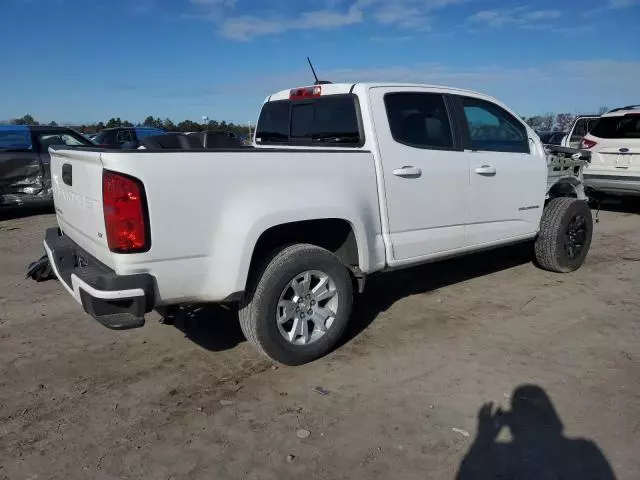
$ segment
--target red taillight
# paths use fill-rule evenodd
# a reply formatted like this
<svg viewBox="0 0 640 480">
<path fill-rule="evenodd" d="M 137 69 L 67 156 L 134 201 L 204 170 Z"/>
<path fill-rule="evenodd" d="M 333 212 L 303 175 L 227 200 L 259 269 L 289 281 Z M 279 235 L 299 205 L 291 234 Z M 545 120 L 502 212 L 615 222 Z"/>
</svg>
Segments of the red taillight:
<svg viewBox="0 0 640 480">
<path fill-rule="evenodd" d="M 584 138 L 583 138 L 580 143 L 579 148 L 582 149 L 590 149 L 596 145 L 597 145 L 597 142 Z"/>
<path fill-rule="evenodd" d="M 103 171 L 103 206 L 107 241 L 110 251 L 117 253 L 134 253 L 148 250 L 150 245 L 146 208 L 146 202 L 143 184 L 137 179 L 110 171 Z"/>
<path fill-rule="evenodd" d="M 296 88 L 290 90 L 290 95 L 289 100 L 297 100 L 309 98 L 313 98 L 321 96 L 321 87 L 317 85 L 316 86 Z"/>
</svg>

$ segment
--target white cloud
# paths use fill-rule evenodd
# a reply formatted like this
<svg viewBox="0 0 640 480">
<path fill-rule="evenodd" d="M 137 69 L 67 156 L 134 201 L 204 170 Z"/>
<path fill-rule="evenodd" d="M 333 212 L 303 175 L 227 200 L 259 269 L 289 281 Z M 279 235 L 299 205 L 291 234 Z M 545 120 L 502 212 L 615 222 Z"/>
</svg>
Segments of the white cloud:
<svg viewBox="0 0 640 480">
<path fill-rule="evenodd" d="M 321 78 L 337 82 L 400 82 L 433 84 L 472 89 L 493 95 L 518 110 L 527 109 L 526 114 L 534 114 L 546 111 L 584 111 L 605 104 L 613 106 L 632 103 L 637 91 L 637 86 L 640 82 L 640 62 L 627 62 L 595 59 L 591 60 L 551 62 L 523 68 L 512 68 L 497 64 L 474 68 L 461 68 L 439 63 L 430 63 L 361 69 L 329 69 L 316 65 Z M 249 83 L 218 86 L 213 94 L 226 95 L 239 91 L 255 91 L 264 96 L 277 91 L 299 85 L 305 85 L 312 81 L 309 71 L 301 67 L 300 71 L 274 75 L 264 74 L 256 75 L 260 84 Z M 531 110 L 531 97 L 539 98 L 537 109 Z M 624 77 L 610 74 L 617 71 L 625 71 Z"/>
<path fill-rule="evenodd" d="M 360 3 L 355 3 L 346 11 L 320 10 L 304 12 L 295 18 L 278 17 L 266 18 L 254 16 L 241 16 L 229 18 L 223 21 L 219 31 L 222 36 L 234 40 L 245 41 L 258 36 L 281 33 L 291 30 L 326 29 L 332 29 L 360 23 L 363 19 L 363 13 Z"/>
<path fill-rule="evenodd" d="M 628 8 L 640 5 L 640 0 L 609 0 L 607 4 L 603 6 L 587 10 L 582 13 L 582 17 L 592 17 L 592 16 L 604 13 L 608 11 L 617 10 Z"/>
<path fill-rule="evenodd" d="M 313 3 L 324 5 L 319 8 L 285 8 L 281 4 L 278 8 L 268 1 L 259 7 L 259 13 L 236 15 L 229 15 L 230 8 L 236 6 L 236 11 L 240 11 L 237 0 L 188 0 L 196 10 L 182 15 L 186 19 L 200 19 L 214 22 L 218 28 L 218 33 L 227 38 L 239 41 L 246 41 L 256 37 L 279 34 L 292 30 L 333 29 L 361 23 L 371 20 L 383 26 L 406 30 L 427 31 L 431 29 L 431 17 L 434 12 L 454 5 L 480 0 L 318 0 Z M 290 13 L 282 14 L 283 10 Z"/>
<path fill-rule="evenodd" d="M 550 21 L 557 19 L 561 16 L 560 10 L 532 10 L 527 6 L 520 6 L 520 7 L 500 9 L 483 10 L 471 15 L 468 19 L 471 23 L 482 24 L 494 28 L 499 28 L 507 25 L 511 25 L 526 28 L 536 28 L 539 24 L 544 28 L 549 25 Z"/>
<path fill-rule="evenodd" d="M 640 0 L 609 0 L 609 7 L 614 9 L 632 7 L 640 4 Z"/>
</svg>

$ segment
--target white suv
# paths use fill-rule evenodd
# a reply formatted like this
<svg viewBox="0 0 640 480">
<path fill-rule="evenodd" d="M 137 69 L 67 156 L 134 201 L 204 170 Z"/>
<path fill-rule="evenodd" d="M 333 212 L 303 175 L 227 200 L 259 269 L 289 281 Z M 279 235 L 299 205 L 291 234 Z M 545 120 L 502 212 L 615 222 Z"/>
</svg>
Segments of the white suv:
<svg viewBox="0 0 640 480">
<path fill-rule="evenodd" d="M 580 148 L 592 152 L 591 163 L 584 171 L 585 185 L 599 192 L 620 195 L 640 195 L 640 105 L 634 105 L 612 110 L 600 117 L 591 130 L 580 142 Z"/>
</svg>

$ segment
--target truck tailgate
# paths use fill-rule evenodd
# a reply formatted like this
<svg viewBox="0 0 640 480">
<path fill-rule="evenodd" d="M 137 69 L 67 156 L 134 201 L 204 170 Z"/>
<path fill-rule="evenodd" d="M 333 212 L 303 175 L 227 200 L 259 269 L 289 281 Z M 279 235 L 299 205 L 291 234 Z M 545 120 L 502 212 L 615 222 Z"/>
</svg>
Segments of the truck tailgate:
<svg viewBox="0 0 640 480">
<path fill-rule="evenodd" d="M 74 241 L 83 249 L 107 266 L 113 268 L 113 260 L 106 241 L 104 218 L 102 202 L 102 176 L 103 166 L 101 160 L 101 153 L 93 151 L 51 148 L 51 171 L 53 195 L 58 224 L 63 233 Z"/>
</svg>

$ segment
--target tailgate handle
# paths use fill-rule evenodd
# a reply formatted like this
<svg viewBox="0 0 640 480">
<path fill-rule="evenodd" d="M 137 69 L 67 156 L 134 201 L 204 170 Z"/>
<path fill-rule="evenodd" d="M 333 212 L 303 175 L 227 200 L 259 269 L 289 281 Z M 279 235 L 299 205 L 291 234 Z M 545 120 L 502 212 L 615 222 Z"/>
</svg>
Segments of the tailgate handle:
<svg viewBox="0 0 640 480">
<path fill-rule="evenodd" d="M 62 179 L 64 183 L 70 186 L 72 186 L 72 165 L 67 163 L 64 163 L 62 167 Z"/>
</svg>

